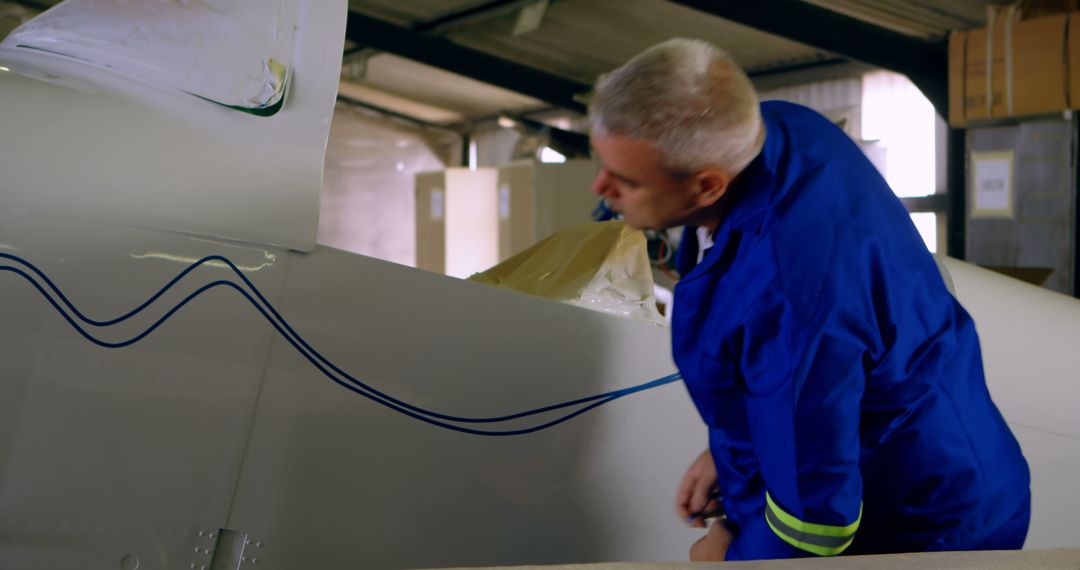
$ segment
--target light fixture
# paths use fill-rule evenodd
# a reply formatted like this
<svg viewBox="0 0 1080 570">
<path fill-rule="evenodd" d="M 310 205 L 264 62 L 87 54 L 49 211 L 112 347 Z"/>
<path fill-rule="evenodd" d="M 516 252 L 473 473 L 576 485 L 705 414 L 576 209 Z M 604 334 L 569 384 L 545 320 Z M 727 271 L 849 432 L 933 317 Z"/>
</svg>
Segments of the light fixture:
<svg viewBox="0 0 1080 570">
<path fill-rule="evenodd" d="M 566 156 L 547 146 L 541 148 L 539 157 L 541 162 L 546 163 L 562 163 L 566 162 Z"/>
</svg>

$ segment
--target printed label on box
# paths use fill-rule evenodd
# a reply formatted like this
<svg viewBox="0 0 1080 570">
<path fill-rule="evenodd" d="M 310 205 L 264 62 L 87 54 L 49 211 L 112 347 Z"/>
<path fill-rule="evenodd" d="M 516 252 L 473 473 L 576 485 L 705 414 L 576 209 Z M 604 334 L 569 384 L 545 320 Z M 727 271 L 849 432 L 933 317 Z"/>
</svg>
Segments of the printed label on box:
<svg viewBox="0 0 1080 570">
<path fill-rule="evenodd" d="M 501 220 L 509 219 L 511 206 L 510 201 L 510 190 L 509 185 L 504 184 L 499 187 L 498 192 L 499 205 L 498 214 Z"/>
<path fill-rule="evenodd" d="M 971 152 L 972 178 L 972 217 L 1013 218 L 1012 205 L 1014 150 L 994 152 Z"/>
<path fill-rule="evenodd" d="M 439 188 L 431 190 L 430 216 L 433 221 L 439 221 L 444 219 L 444 190 Z"/>
</svg>

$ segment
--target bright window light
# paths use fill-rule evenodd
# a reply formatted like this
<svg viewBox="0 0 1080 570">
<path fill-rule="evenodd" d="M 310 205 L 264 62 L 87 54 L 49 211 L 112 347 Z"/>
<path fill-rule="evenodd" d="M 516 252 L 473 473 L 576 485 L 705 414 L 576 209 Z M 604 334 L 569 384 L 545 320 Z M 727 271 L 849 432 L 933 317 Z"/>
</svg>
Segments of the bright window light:
<svg viewBox="0 0 1080 570">
<path fill-rule="evenodd" d="M 937 214 L 930 212 L 923 212 L 919 213 L 912 213 L 910 215 L 920 235 L 931 253 L 937 253 Z"/>
<path fill-rule="evenodd" d="M 540 156 L 540 161 L 544 163 L 562 163 L 566 162 L 566 157 L 562 154 L 546 146 L 541 149 Z"/>
<path fill-rule="evenodd" d="M 917 197 L 935 193 L 936 178 L 935 173 L 935 113 L 932 105 L 912 82 L 906 76 L 884 71 L 865 74 L 863 78 L 862 123 L 862 139 L 870 141 L 877 141 L 884 153 L 883 175 L 896 194 L 901 197 Z"/>
<path fill-rule="evenodd" d="M 936 190 L 936 137 L 935 113 L 932 105 L 915 85 L 904 75 L 882 71 L 863 75 L 862 124 L 862 139 L 875 141 L 879 158 L 875 163 L 890 186 L 899 197 L 915 197 L 933 194 Z M 937 252 L 938 215 L 931 212 L 911 213 L 911 219 L 930 252 Z"/>
</svg>

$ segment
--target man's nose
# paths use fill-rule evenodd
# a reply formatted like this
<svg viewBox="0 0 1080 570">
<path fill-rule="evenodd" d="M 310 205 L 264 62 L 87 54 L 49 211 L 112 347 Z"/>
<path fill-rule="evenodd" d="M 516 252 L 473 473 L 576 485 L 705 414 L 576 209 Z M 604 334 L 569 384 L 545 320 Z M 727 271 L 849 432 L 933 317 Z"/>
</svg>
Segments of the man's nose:
<svg viewBox="0 0 1080 570">
<path fill-rule="evenodd" d="M 599 196 L 607 196 L 608 192 L 611 187 L 610 180 L 605 170 L 601 169 L 594 180 L 591 188 L 593 193 Z"/>
</svg>

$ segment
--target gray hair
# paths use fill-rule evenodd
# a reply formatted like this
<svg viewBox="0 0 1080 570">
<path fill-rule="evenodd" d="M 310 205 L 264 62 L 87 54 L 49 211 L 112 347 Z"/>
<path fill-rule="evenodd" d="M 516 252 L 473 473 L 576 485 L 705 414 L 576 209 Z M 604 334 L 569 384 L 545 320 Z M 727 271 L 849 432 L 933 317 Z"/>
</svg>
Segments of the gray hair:
<svg viewBox="0 0 1080 570">
<path fill-rule="evenodd" d="M 746 74 L 724 51 L 702 40 L 673 39 L 653 46 L 597 81 L 589 111 L 591 127 L 594 134 L 625 136 L 644 140 L 656 146 L 664 154 L 668 168 L 688 175 L 707 166 L 717 166 L 736 176 L 757 156 L 763 145 L 764 133 L 756 91 Z"/>
</svg>

